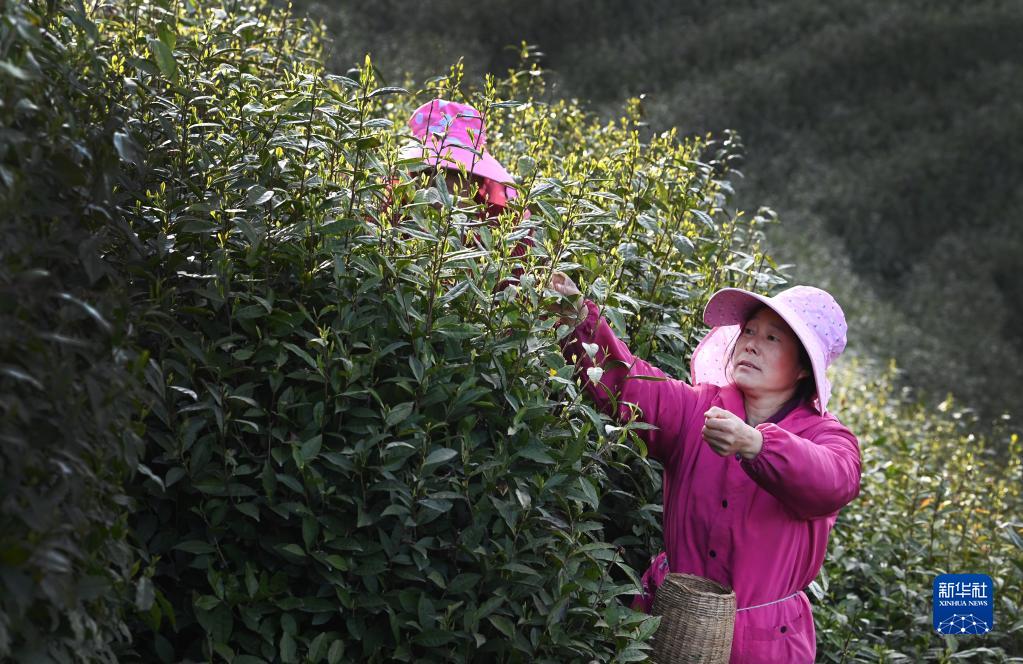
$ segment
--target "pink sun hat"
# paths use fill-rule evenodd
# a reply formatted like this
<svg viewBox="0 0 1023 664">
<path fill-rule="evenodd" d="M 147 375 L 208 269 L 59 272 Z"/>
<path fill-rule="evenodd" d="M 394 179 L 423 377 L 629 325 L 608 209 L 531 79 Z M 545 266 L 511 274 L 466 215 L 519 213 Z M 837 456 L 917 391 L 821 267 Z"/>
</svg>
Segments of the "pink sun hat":
<svg viewBox="0 0 1023 664">
<path fill-rule="evenodd" d="M 454 169 L 465 168 L 466 172 L 507 185 L 514 185 L 514 179 L 486 149 L 486 133 L 483 118 L 478 110 L 466 104 L 440 99 L 435 99 L 424 104 L 414 111 L 408 123 L 417 141 L 402 148 L 398 157 L 403 160 L 418 160 L 434 168 L 444 166 Z M 514 187 L 508 187 L 509 199 L 517 196 Z"/>
<path fill-rule="evenodd" d="M 831 392 L 831 385 L 826 376 L 826 369 L 843 351 L 847 342 L 847 325 L 842 309 L 830 294 L 819 288 L 807 286 L 793 286 L 770 298 L 739 288 L 721 288 L 708 301 L 703 314 L 704 323 L 713 327 L 694 350 L 691 360 L 691 384 L 707 383 L 723 386 L 731 383 L 729 349 L 741 332 L 740 325 L 751 312 L 762 304 L 772 309 L 788 324 L 802 344 L 810 359 L 817 393 L 815 407 L 822 416 L 827 412 L 827 405 Z"/>
</svg>

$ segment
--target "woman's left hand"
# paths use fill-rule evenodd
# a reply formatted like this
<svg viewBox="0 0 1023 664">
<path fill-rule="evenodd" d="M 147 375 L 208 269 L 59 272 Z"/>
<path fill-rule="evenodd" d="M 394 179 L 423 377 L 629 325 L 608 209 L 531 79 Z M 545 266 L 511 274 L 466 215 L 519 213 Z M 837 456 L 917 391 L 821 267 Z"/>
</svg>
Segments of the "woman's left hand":
<svg viewBox="0 0 1023 664">
<path fill-rule="evenodd" d="M 571 299 L 575 302 L 571 306 L 559 301 L 553 303 L 549 306 L 550 310 L 560 316 L 558 324 L 566 324 L 574 328 L 586 318 L 587 310 L 584 297 L 572 279 L 566 274 L 560 271 L 554 271 L 551 276 L 549 288 L 567 299 Z"/>
<path fill-rule="evenodd" d="M 734 455 L 738 453 L 747 459 L 753 459 L 759 452 L 763 443 L 763 437 L 760 431 L 750 426 L 729 411 L 715 406 L 710 408 L 705 414 L 705 422 L 702 432 L 702 436 L 714 451 L 722 456 Z"/>
</svg>

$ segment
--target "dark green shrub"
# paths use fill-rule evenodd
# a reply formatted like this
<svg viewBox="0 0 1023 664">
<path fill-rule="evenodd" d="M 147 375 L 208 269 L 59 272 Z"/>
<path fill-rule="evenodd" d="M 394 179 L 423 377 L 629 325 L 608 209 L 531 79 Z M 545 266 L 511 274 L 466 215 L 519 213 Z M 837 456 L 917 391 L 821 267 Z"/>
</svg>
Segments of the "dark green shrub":
<svg viewBox="0 0 1023 664">
<path fill-rule="evenodd" d="M 138 573 L 137 553 L 127 542 L 127 516 L 132 504 L 121 485 L 135 470 L 142 452 L 136 397 L 143 360 L 134 352 L 130 337 L 130 308 L 119 292 L 124 278 L 106 258 L 125 246 L 124 230 L 113 208 L 113 187 L 122 170 L 117 151 L 125 117 L 113 103 L 120 84 L 108 77 L 110 49 L 99 48 L 97 28 L 78 7 L 34 9 L 24 2 L 0 3 L 0 536 L 0 661 L 113 661 L 118 645 L 131 640 L 126 620 L 136 604 L 147 609 L 153 590 Z"/>
<path fill-rule="evenodd" d="M 977 423 L 968 409 L 957 408 L 950 398 L 934 409 L 896 395 L 894 365 L 880 372 L 858 362 L 847 362 L 837 376 L 836 407 L 860 438 L 864 464 L 861 495 L 840 515 L 822 573 L 809 590 L 815 605 L 819 660 L 829 662 L 870 661 L 1016 661 L 1023 650 L 1023 521 L 1019 520 L 1023 503 L 1023 459 L 1019 436 L 1001 425 L 991 440 L 976 435 Z M 940 638 L 932 629 L 932 587 L 937 574 L 984 573 L 994 580 L 994 627 L 985 635 Z"/>
<path fill-rule="evenodd" d="M 579 97 L 613 118 L 624 95 L 646 94 L 645 119 L 654 131 L 671 126 L 696 135 L 736 128 L 750 147 L 739 204 L 774 206 L 786 222 L 768 235 L 773 253 L 797 264 L 801 281 L 859 279 L 863 286 L 851 291 L 851 308 L 886 306 L 898 313 L 870 322 L 874 338 L 860 340 L 871 355 L 898 357 L 905 381 L 937 403 L 950 390 L 984 414 L 981 425 L 1005 412 L 1023 418 L 1017 394 L 1023 392 L 1023 278 L 1016 267 L 1023 249 L 1023 196 L 1015 185 L 1023 176 L 1023 87 L 1015 84 L 1023 74 L 1023 4 L 1005 0 L 963 2 L 907 0 L 740 2 L 720 3 L 692 0 L 498 2 L 493 0 L 415 3 L 381 0 L 370 5 L 300 0 L 296 4 L 326 21 L 332 40 L 332 62 L 346 66 L 370 50 L 391 76 L 433 74 L 438 64 L 464 55 L 469 72 L 501 71 L 514 53 L 505 46 L 527 40 L 544 53 L 543 64 L 558 75 L 561 96 Z M 848 278 L 829 263 L 831 251 L 848 260 Z M 816 274 L 807 269 L 814 261 L 825 268 Z M 932 348 L 947 360 L 934 363 Z M 990 350 L 989 337 L 1001 348 Z"/>
<path fill-rule="evenodd" d="M 410 179 L 395 160 L 399 129 L 417 100 L 401 90 L 378 86 L 369 64 L 351 77 L 325 75 L 317 61 L 317 33 L 269 8 L 182 8 L 174 15 L 144 2 L 128 14 L 111 16 L 103 27 L 127 54 L 125 71 L 136 83 L 130 136 L 148 156 L 120 193 L 135 201 L 122 209 L 145 251 L 127 266 L 139 303 L 139 339 L 150 354 L 146 466 L 151 469 L 133 524 L 155 574 L 157 604 L 135 649 L 142 657 L 201 658 L 425 660 L 495 657 L 503 661 L 639 659 L 656 622 L 621 606 L 658 537 L 657 473 L 625 438 L 636 425 L 617 428 L 582 402 L 539 301 L 550 269 L 575 269 L 638 348 L 677 367 L 689 334 L 674 315 L 725 282 L 764 285 L 772 278 L 756 245 L 762 219 L 725 214 L 732 139 L 720 144 L 713 164 L 695 161 L 700 146 L 669 133 L 640 144 L 634 107 L 619 124 L 600 126 L 573 104 L 540 102 L 543 82 L 534 70 L 489 82 L 470 99 L 486 112 L 492 150 L 523 177 L 519 205 L 532 205 L 538 242 L 520 291 L 491 292 L 510 271 L 511 217 L 483 233 L 484 252 L 461 247 L 458 232 L 472 211 L 427 180 Z M 380 213 L 383 184 L 397 177 L 395 200 L 408 200 L 395 227 Z M 462 97 L 457 68 L 425 94 Z"/>
</svg>

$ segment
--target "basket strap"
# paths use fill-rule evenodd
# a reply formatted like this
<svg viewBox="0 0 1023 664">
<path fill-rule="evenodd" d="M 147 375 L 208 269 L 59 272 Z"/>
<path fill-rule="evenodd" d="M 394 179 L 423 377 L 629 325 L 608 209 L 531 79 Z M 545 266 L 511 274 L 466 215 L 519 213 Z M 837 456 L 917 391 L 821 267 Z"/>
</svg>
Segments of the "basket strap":
<svg viewBox="0 0 1023 664">
<path fill-rule="evenodd" d="M 752 606 L 740 608 L 736 609 L 736 611 L 744 611 L 771 605 L 787 600 L 798 595 L 800 591 L 796 591 L 796 592 L 788 596 L 769 602 Z"/>
</svg>

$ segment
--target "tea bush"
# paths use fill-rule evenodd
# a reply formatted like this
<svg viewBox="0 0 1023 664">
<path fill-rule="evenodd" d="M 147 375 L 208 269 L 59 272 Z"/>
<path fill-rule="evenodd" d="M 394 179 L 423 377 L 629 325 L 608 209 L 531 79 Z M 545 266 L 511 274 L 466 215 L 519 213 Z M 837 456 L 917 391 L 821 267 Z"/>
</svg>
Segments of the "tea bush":
<svg viewBox="0 0 1023 664">
<path fill-rule="evenodd" d="M 988 441 L 972 433 L 978 426 L 969 409 L 959 407 L 949 398 L 934 409 L 898 396 L 893 387 L 896 371 L 893 363 L 886 371 L 873 370 L 852 361 L 838 374 L 835 407 L 860 438 L 863 462 L 861 495 L 839 515 L 823 570 L 808 592 L 815 601 L 819 661 L 1019 661 L 1023 648 L 1023 521 L 1020 517 L 1023 500 L 1023 443 L 1004 426 L 996 427 L 999 437 Z M 985 635 L 939 638 L 932 629 L 932 587 L 937 574 L 987 573 L 994 582 L 994 629 Z"/>
<path fill-rule="evenodd" d="M 0 445 L 0 661 L 115 661 L 117 644 L 130 641 L 129 619 L 136 594 L 138 553 L 127 540 L 129 501 L 123 482 L 136 468 L 143 449 L 137 404 L 130 398 L 137 390 L 144 360 L 135 350 L 131 336 L 131 307 L 118 287 L 126 277 L 107 258 L 127 241 L 126 225 L 113 208 L 113 188 L 123 169 L 116 150 L 126 116 L 115 102 L 120 82 L 107 76 L 109 53 L 93 50 L 101 36 L 80 7 L 48 5 L 38 10 L 18 2 L 0 4 Z"/>
<path fill-rule="evenodd" d="M 122 212 L 144 250 L 125 265 L 138 309 L 138 342 L 148 352 L 145 475 L 135 486 L 141 506 L 132 521 L 156 593 L 134 653 L 146 659 L 310 660 L 458 660 L 545 661 L 642 659 L 656 621 L 623 607 L 617 598 L 636 592 L 637 573 L 658 538 L 657 473 L 626 439 L 638 425 L 615 426 L 583 402 L 557 347 L 557 333 L 543 314 L 544 282 L 553 269 L 573 269 L 640 350 L 684 370 L 680 362 L 691 334 L 679 315 L 721 284 L 769 287 L 776 279 L 757 246 L 766 218 L 727 214 L 730 165 L 739 146 L 730 136 L 715 144 L 680 140 L 671 132 L 641 144 L 635 104 L 619 124 L 600 125 L 571 102 L 546 103 L 539 70 L 527 68 L 473 90 L 463 89 L 457 67 L 418 95 L 378 84 L 371 63 L 349 76 L 326 74 L 318 60 L 318 31 L 266 5 L 234 9 L 140 3 L 130 13 L 107 15 L 101 28 L 122 58 L 113 73 L 133 80 L 126 143 L 145 156 L 118 190 Z M 475 221 L 473 205 L 395 161 L 403 123 L 423 95 L 467 99 L 485 111 L 492 151 L 522 177 L 516 207 L 495 228 L 480 228 L 482 248 L 462 246 L 461 230 Z M 508 250 L 528 229 L 512 221 L 528 205 L 537 242 L 520 287 L 493 292 L 512 268 Z"/>
<path fill-rule="evenodd" d="M 800 280 L 815 283 L 821 278 L 804 268 L 813 261 L 827 265 L 832 252 L 849 261 L 849 278 L 830 268 L 821 275 L 863 283 L 854 299 L 899 312 L 872 322 L 871 355 L 899 358 L 904 382 L 938 401 L 951 390 L 991 419 L 1006 412 L 1023 419 L 1016 395 L 1023 391 L 1023 282 L 1016 267 L 1023 249 L 1023 198 L 1013 184 L 1023 178 L 1023 156 L 1012 147 L 1023 142 L 1023 89 L 1013 83 L 1021 77 L 1023 5 L 1009 0 L 977 0 L 968 6 L 947 0 L 911 0 L 728 2 L 641 0 L 635 2 L 563 0 L 526 3 L 380 0 L 371 4 L 298 0 L 295 4 L 324 19 L 333 38 L 332 62 L 347 64 L 366 50 L 375 54 L 385 72 L 435 73 L 439 64 L 463 55 L 471 72 L 504 71 L 514 54 L 505 45 L 526 39 L 544 52 L 543 64 L 557 72 L 562 96 L 577 96 L 613 118 L 624 95 L 646 93 L 645 118 L 654 129 L 677 126 L 693 134 L 737 128 L 750 148 L 738 200 L 743 205 L 773 204 L 785 221 L 767 235 L 776 259 L 798 263 Z M 921 340 L 947 358 L 939 364 L 921 346 Z M 977 337 L 992 337 L 1001 348 L 995 351 Z"/>
<path fill-rule="evenodd" d="M 36 11 L 21 2 L 4 6 L 2 75 L 16 81 L 2 108 L 3 223 L 4 417 L 0 657 L 25 658 L 48 647 L 51 660 L 202 661 L 642 661 L 658 621 L 624 607 L 649 556 L 660 548 L 660 479 L 631 423 L 613 422 L 588 405 L 556 342 L 567 332 L 544 315 L 551 270 L 569 270 L 635 351 L 684 378 L 706 297 L 722 285 L 770 291 L 785 277 L 760 247 L 771 210 L 748 215 L 728 210 L 741 145 L 736 135 L 682 141 L 674 131 L 640 140 L 640 103 L 632 99 L 618 122 L 600 124 L 576 102 L 554 101 L 527 47 L 520 68 L 467 87 L 458 66 L 414 92 L 381 84 L 371 61 L 344 75 L 324 71 L 320 28 L 267 3 L 132 2 Z M 822 656 L 842 660 L 949 657 L 959 644 L 939 641 L 923 621 L 931 573 L 961 559 L 1000 580 L 998 617 L 1018 608 L 1018 464 L 997 468 L 981 456 L 952 455 L 945 436 L 969 433 L 896 398 L 887 383 L 868 384 L 856 369 L 842 380 L 839 413 L 861 437 L 866 461 L 863 497 L 840 517 L 828 566 L 817 585 Z M 396 159 L 411 109 L 435 96 L 471 102 L 486 115 L 490 150 L 517 175 L 520 195 L 493 227 L 478 226 L 475 205 Z M 946 493 L 920 508 L 922 474 L 959 481 L 959 504 L 987 509 L 994 536 L 951 511 Z M 41 503 L 48 462 L 73 456 L 79 486 L 54 506 Z M 987 642 L 1011 653 L 1020 628 L 999 624 Z M 987 488 L 974 491 L 947 462 L 972 463 Z M 537 244 L 524 258 L 511 258 L 512 247 L 532 229 Z M 526 271 L 518 287 L 496 288 L 520 264 Z M 482 245 L 463 246 L 464 229 L 476 229 Z M 66 559 L 47 557 L 56 531 Z M 50 522 L 28 518 L 37 503 Z M 916 538 L 930 524 L 926 553 Z"/>
</svg>

